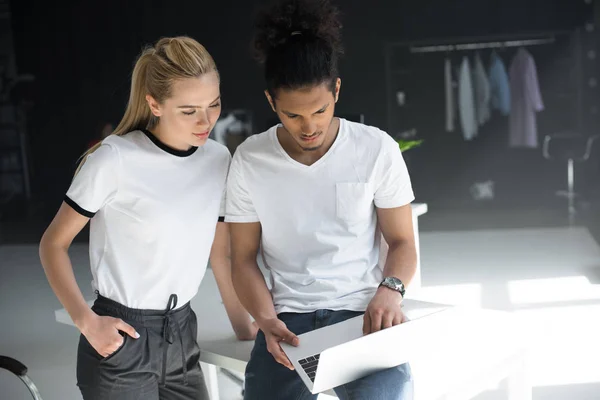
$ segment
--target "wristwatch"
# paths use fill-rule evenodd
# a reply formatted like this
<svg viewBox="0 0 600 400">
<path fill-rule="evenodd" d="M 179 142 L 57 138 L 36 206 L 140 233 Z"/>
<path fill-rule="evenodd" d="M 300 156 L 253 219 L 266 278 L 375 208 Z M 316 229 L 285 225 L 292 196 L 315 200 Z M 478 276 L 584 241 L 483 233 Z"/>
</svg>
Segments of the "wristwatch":
<svg viewBox="0 0 600 400">
<path fill-rule="evenodd" d="M 379 286 L 384 286 L 388 288 L 396 291 L 400 293 L 404 299 L 405 291 L 405 287 L 403 283 L 400 279 L 393 277 L 386 277 L 380 284 Z"/>
</svg>

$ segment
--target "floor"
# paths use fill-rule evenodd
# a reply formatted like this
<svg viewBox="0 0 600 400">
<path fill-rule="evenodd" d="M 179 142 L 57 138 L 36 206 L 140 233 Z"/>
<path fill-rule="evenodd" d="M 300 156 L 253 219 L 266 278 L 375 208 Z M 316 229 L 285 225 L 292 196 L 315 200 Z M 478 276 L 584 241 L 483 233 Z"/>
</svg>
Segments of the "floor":
<svg viewBox="0 0 600 400">
<path fill-rule="evenodd" d="M 465 304 L 510 311 L 518 315 L 527 328 L 523 332 L 532 342 L 531 376 L 534 389 L 534 399 L 553 400 L 565 399 L 576 400 L 600 399 L 600 370 L 597 366 L 600 358 L 600 295 L 600 248 L 587 229 L 588 228 L 551 228 L 488 230 L 453 232 L 427 232 L 422 235 L 423 297 L 436 301 L 450 301 L 456 304 Z M 481 400 L 505 398 L 500 390 L 480 396 Z"/>
<path fill-rule="evenodd" d="M 535 400 L 583 400 L 600 398 L 600 370 L 596 361 L 600 359 L 600 268 L 600 248 L 587 228 L 541 227 L 522 229 L 474 229 L 456 231 L 427 229 L 421 235 L 421 245 L 423 272 L 423 296 L 430 300 L 508 310 L 521 317 L 527 328 L 522 332 L 532 340 L 532 376 Z M 80 398 L 75 382 L 74 363 L 78 333 L 74 328 L 55 323 L 52 312 L 60 306 L 49 287 L 39 263 L 35 244 L 3 244 L 0 249 L 0 353 L 19 359 L 29 367 L 29 375 L 38 387 L 44 400 L 67 400 Z M 73 245 L 71 253 L 77 278 L 86 296 L 92 297 L 86 244 Z M 31 398 L 18 380 L 2 369 L 0 375 L 0 398 L 14 400 Z M 222 400 L 241 400 L 240 390 L 228 376 L 220 375 Z M 502 385 L 480 395 L 477 400 L 505 399 Z"/>
</svg>

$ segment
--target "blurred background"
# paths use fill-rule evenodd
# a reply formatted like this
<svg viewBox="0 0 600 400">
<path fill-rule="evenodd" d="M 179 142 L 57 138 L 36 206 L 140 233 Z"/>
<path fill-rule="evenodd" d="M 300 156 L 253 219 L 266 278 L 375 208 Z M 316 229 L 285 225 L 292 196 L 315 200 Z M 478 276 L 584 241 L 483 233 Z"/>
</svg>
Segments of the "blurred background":
<svg viewBox="0 0 600 400">
<path fill-rule="evenodd" d="M 419 218 L 423 291 L 432 300 L 512 311 L 529 324 L 526 333 L 538 338 L 531 367 L 535 399 L 600 399 L 599 342 L 600 286 L 600 137 L 600 0 L 456 0 L 386 1 L 338 0 L 344 26 L 345 55 L 341 63 L 342 90 L 336 114 L 382 128 L 398 140 L 421 140 L 420 145 L 404 152 L 418 203 L 427 203 L 428 213 Z M 0 0 L 0 354 L 13 356 L 28 364 L 46 399 L 79 399 L 74 374 L 77 331 L 54 322 L 53 310 L 60 308 L 47 283 L 37 257 L 37 242 L 63 200 L 80 155 L 118 123 L 126 105 L 132 67 L 142 47 L 163 36 L 190 35 L 203 44 L 213 56 L 220 70 L 223 107 L 222 122 L 212 135 L 232 150 L 248 136 L 265 130 L 277 121 L 264 97 L 262 72 L 250 55 L 253 16 L 262 1 L 82 1 Z M 86 289 L 90 278 L 85 231 L 72 249 L 77 276 Z M 504 389 L 501 385 L 480 395 L 481 400 L 501 397 Z M 521 128 L 523 120 L 536 121 L 535 127 Z M 240 398 L 234 387 L 223 398 Z"/>
</svg>

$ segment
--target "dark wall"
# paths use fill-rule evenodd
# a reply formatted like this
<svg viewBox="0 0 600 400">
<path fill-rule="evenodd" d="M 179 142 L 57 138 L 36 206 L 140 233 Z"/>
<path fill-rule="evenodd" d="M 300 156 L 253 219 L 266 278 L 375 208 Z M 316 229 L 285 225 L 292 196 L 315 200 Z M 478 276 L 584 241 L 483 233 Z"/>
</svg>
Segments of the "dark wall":
<svg viewBox="0 0 600 400">
<path fill-rule="evenodd" d="M 127 101 L 130 74 L 135 58 L 145 44 L 152 43 L 162 36 L 186 34 L 194 37 L 206 46 L 217 61 L 223 79 L 222 90 L 225 107 L 242 107 L 248 105 L 263 105 L 260 76 L 247 51 L 251 25 L 250 15 L 254 7 L 248 2 L 239 2 L 233 6 L 224 2 L 190 2 L 180 5 L 157 2 L 128 1 L 80 2 L 67 1 L 54 4 L 35 0 L 19 0 L 12 3 L 19 71 L 32 73 L 36 76 L 35 107 L 31 114 L 30 135 L 34 173 L 34 185 L 39 197 L 43 197 L 57 205 L 69 182 L 78 157 L 99 134 L 100 126 L 106 122 L 118 123 Z"/>
<path fill-rule="evenodd" d="M 182 34 L 191 35 L 205 45 L 215 58 L 221 71 L 223 103 L 226 108 L 251 108 L 255 112 L 258 128 L 262 129 L 272 116 L 262 93 L 262 75 L 250 56 L 249 49 L 253 15 L 259 2 L 245 1 L 191 1 L 185 2 L 108 0 L 91 2 L 24 0 L 13 0 L 11 4 L 19 69 L 36 75 L 35 107 L 31 112 L 30 135 L 33 156 L 34 191 L 53 208 L 57 206 L 68 184 L 78 156 L 98 134 L 100 123 L 108 121 L 117 123 L 125 106 L 132 65 L 143 44 L 154 42 L 158 37 Z M 384 65 L 384 44 L 389 41 L 573 29 L 582 25 L 590 10 L 584 1 L 564 0 L 553 2 L 542 0 L 462 0 L 378 1 L 340 0 L 339 5 L 343 13 L 346 54 L 341 69 L 343 85 L 338 111 L 345 114 L 364 113 L 367 123 L 386 129 L 386 85 Z"/>
</svg>

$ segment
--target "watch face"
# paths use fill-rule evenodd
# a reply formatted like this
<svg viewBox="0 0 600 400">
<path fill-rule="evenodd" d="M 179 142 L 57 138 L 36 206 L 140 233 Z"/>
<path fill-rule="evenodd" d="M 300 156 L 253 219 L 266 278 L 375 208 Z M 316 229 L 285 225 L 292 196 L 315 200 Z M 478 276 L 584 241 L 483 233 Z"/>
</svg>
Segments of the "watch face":
<svg viewBox="0 0 600 400">
<path fill-rule="evenodd" d="M 388 277 L 387 279 L 390 284 L 397 288 L 401 287 L 402 285 L 401 281 L 399 279 L 392 277 Z"/>
<path fill-rule="evenodd" d="M 399 292 L 404 296 L 404 286 L 401 280 L 398 279 L 394 277 L 386 277 L 382 283 L 384 285 Z"/>
</svg>

